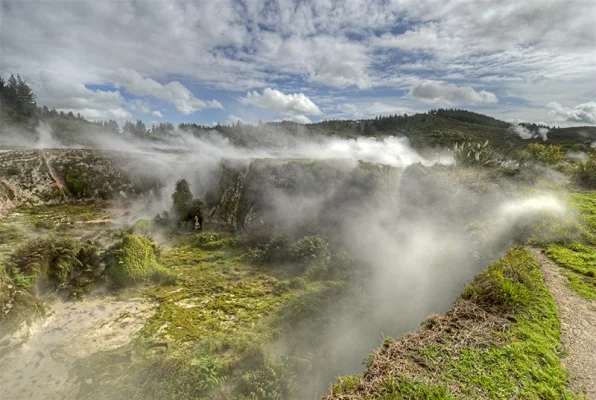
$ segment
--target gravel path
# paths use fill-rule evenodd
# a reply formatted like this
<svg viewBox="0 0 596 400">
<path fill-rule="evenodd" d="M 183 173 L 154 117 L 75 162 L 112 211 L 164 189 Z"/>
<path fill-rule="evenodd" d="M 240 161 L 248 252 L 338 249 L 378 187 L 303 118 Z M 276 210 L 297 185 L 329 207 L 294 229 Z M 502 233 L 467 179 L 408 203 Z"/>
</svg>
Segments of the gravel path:
<svg viewBox="0 0 596 400">
<path fill-rule="evenodd" d="M 585 396 L 591 400 L 596 400 L 596 303 L 583 299 L 566 285 L 566 279 L 561 272 L 561 268 L 552 261 L 538 248 L 528 248 L 536 256 L 544 276 L 545 283 L 553 295 L 559 310 L 562 332 L 562 340 L 566 354 L 562 359 L 562 365 L 569 372 L 571 380 L 570 388 L 576 393 Z"/>
</svg>

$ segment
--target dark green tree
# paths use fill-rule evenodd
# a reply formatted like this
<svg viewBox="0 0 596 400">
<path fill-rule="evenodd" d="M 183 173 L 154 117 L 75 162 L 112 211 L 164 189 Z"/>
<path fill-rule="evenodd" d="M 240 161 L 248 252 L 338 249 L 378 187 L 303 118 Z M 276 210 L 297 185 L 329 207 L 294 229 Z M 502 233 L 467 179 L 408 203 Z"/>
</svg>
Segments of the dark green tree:
<svg viewBox="0 0 596 400">
<path fill-rule="evenodd" d="M 192 206 L 193 198 L 188 182 L 184 179 L 176 181 L 176 186 L 174 191 L 172 195 L 173 205 L 173 210 L 175 215 L 177 219 L 185 218 L 188 214 Z"/>
</svg>

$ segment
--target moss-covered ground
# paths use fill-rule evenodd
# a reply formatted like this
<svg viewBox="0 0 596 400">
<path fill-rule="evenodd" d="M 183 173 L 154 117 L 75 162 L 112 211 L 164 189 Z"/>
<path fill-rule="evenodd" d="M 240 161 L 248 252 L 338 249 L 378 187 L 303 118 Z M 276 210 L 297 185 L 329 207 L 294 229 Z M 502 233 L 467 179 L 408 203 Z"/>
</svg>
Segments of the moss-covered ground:
<svg viewBox="0 0 596 400">
<path fill-rule="evenodd" d="M 157 301 L 156 313 L 148 322 L 131 345 L 114 352 L 97 354 L 77 365 L 76 370 L 81 382 L 93 379 L 92 387 L 82 384 L 80 398 L 155 399 L 169 398 L 176 399 L 214 398 L 221 399 L 284 399 L 296 390 L 301 374 L 308 370 L 307 354 L 280 360 L 274 346 L 277 340 L 300 326 L 299 322 L 312 316 L 333 296 L 340 297 L 343 285 L 342 281 L 322 280 L 312 281 L 307 274 L 288 276 L 279 272 L 274 266 L 260 264 L 252 261 L 248 246 L 239 243 L 233 235 L 208 232 L 201 234 L 171 234 L 164 238 L 157 262 L 176 279 L 169 284 L 144 287 L 141 293 Z"/>
</svg>

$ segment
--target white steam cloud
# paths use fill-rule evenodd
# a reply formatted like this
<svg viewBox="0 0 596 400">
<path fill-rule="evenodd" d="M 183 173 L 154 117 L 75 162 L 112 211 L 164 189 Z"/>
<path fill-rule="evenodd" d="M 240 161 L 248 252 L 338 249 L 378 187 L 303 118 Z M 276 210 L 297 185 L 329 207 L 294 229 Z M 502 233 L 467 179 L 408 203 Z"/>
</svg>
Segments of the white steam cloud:
<svg viewBox="0 0 596 400">
<path fill-rule="evenodd" d="M 537 132 L 533 132 L 521 125 L 517 124 L 516 125 L 512 125 L 510 129 L 522 139 L 526 140 L 533 139 L 540 137 L 543 141 L 547 141 L 548 137 L 549 129 L 544 127 L 540 127 Z"/>
</svg>

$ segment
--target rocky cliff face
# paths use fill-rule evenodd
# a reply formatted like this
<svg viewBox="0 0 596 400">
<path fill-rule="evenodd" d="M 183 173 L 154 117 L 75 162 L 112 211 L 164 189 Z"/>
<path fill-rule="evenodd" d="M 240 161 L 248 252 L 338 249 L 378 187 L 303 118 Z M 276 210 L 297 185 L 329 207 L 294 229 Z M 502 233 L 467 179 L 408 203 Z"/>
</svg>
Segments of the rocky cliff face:
<svg viewBox="0 0 596 400">
<path fill-rule="evenodd" d="M 14 206 L 23 204 L 30 205 L 55 204 L 80 201 L 106 200 L 115 198 L 142 195 L 160 187 L 161 182 L 142 167 L 147 162 L 135 154 L 77 149 L 69 150 L 22 150 L 4 151 L 0 153 L 0 213 L 6 212 Z"/>
<path fill-rule="evenodd" d="M 368 203 L 382 189 L 390 189 L 399 179 L 394 168 L 349 160 L 257 159 L 250 161 L 223 160 L 207 167 L 198 160 L 188 161 L 190 156 L 181 160 L 158 161 L 145 154 L 75 149 L 25 150 L 5 151 L 0 153 L 0 214 L 17 205 L 37 205 L 95 201 L 126 198 L 131 199 L 155 195 L 163 188 L 165 198 L 169 198 L 169 189 L 176 179 L 185 178 L 205 202 L 211 219 L 240 230 L 265 229 L 292 230 L 307 230 L 311 227 L 336 224 L 351 213 L 351 209 Z"/>
<path fill-rule="evenodd" d="M 211 215 L 218 220 L 226 222 L 241 230 L 267 229 L 288 232 L 295 230 L 303 232 L 319 230 L 323 227 L 332 228 L 356 212 L 355 208 L 361 208 L 366 204 L 372 205 L 379 194 L 388 193 L 400 180 L 396 169 L 386 166 L 355 162 L 351 160 L 316 160 L 258 159 L 252 161 L 249 165 L 233 168 L 224 165 L 221 169 L 219 182 L 227 182 L 218 196 L 213 196 L 214 202 L 208 202 L 211 208 Z"/>
</svg>

